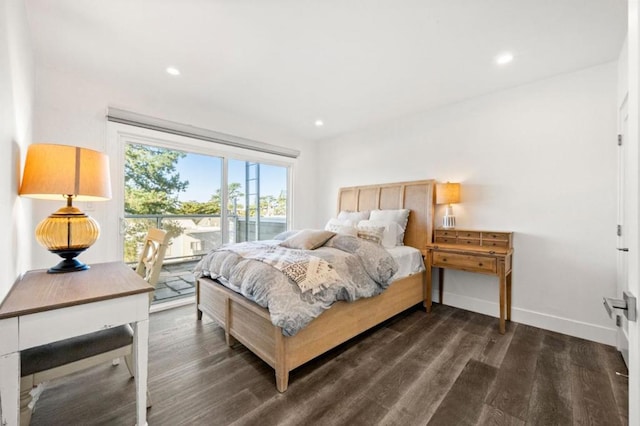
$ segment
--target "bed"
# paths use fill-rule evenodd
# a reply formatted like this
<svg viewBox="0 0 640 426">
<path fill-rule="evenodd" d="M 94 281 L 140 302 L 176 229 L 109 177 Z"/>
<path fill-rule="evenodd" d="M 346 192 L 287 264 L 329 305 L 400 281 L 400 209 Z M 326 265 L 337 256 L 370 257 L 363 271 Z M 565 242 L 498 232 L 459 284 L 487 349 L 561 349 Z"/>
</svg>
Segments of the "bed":
<svg viewBox="0 0 640 426">
<path fill-rule="evenodd" d="M 429 313 L 431 309 L 431 289 L 424 271 L 395 281 L 382 294 L 350 303 L 341 301 L 337 302 L 294 336 L 285 336 L 282 329 L 272 324 L 268 310 L 210 278 L 200 277 L 196 279 L 197 317 L 200 321 L 204 313 L 222 325 L 224 329 L 228 346 L 237 340 L 272 367 L 275 371 L 277 390 L 284 393 L 287 389 L 290 371 L 376 325 L 421 302 Z M 426 245 L 432 242 L 435 184 L 433 179 L 407 182 L 340 188 L 338 196 L 338 211 L 360 211 L 380 209 L 409 209 L 410 213 L 404 237 L 404 245 L 414 247 L 426 255 Z"/>
</svg>

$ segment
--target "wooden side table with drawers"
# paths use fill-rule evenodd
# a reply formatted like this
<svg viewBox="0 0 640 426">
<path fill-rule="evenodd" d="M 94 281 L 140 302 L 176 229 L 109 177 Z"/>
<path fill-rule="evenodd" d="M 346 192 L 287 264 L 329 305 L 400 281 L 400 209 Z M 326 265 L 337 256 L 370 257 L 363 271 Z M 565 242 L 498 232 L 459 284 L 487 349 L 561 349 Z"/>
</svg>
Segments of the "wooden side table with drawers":
<svg viewBox="0 0 640 426">
<path fill-rule="evenodd" d="M 512 240 L 513 232 L 503 232 L 461 229 L 436 229 L 434 243 L 427 245 L 427 254 L 425 260 L 428 289 L 431 287 L 431 272 L 433 267 L 439 268 L 439 285 L 440 303 L 443 303 L 444 269 L 448 268 L 497 276 L 499 280 L 499 287 L 500 333 L 504 334 L 506 329 L 506 320 L 511 320 L 511 295 L 513 247 Z"/>
</svg>

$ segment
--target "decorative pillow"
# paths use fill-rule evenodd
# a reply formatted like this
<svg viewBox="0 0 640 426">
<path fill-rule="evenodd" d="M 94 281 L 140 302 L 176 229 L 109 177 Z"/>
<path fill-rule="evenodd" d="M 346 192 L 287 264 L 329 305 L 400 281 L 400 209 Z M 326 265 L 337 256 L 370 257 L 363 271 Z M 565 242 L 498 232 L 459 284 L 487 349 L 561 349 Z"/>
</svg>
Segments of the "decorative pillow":
<svg viewBox="0 0 640 426">
<path fill-rule="evenodd" d="M 337 219 L 343 221 L 348 220 L 355 224 L 362 220 L 366 220 L 369 219 L 369 211 L 356 212 L 350 211 L 341 211 L 338 215 Z"/>
<path fill-rule="evenodd" d="M 402 230 L 398 224 L 394 222 L 387 222 L 368 220 L 363 220 L 358 223 L 358 228 L 362 226 L 363 227 L 371 226 L 376 227 L 384 227 L 383 235 L 381 243 L 385 248 L 392 248 L 397 246 L 398 234 L 402 232 Z"/>
<path fill-rule="evenodd" d="M 288 230 L 280 233 L 272 237 L 273 240 L 278 240 L 283 241 L 299 232 L 299 230 Z"/>
<path fill-rule="evenodd" d="M 331 218 L 327 223 L 324 229 L 328 231 L 334 232 L 340 234 L 345 234 L 355 236 L 357 236 L 357 231 L 353 223 L 349 220 L 345 220 L 343 221 L 335 218 Z"/>
<path fill-rule="evenodd" d="M 321 246 L 328 240 L 334 236 L 335 232 L 323 230 L 319 230 L 305 229 L 297 233 L 280 243 L 280 246 L 288 248 L 304 250 L 312 250 Z"/>
<path fill-rule="evenodd" d="M 362 226 L 359 224 L 366 221 L 363 221 L 358 224 L 357 229 L 357 237 L 363 239 L 373 242 L 377 244 L 381 244 L 383 239 L 384 231 L 384 226 L 376 226 L 363 224 Z"/>
<path fill-rule="evenodd" d="M 400 227 L 402 231 L 398 233 L 397 240 L 397 245 L 401 246 L 404 245 L 403 241 L 406 228 L 410 211 L 409 209 L 398 209 L 396 210 L 373 210 L 371 211 L 369 219 L 373 221 L 386 223 L 391 221 L 397 223 Z"/>
</svg>

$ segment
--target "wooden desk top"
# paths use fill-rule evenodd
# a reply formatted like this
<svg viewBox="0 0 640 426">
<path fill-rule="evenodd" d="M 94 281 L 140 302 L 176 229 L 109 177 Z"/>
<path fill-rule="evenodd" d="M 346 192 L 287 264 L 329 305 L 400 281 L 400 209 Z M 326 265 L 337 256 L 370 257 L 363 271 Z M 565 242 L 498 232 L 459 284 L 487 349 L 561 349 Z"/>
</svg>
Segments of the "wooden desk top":
<svg viewBox="0 0 640 426">
<path fill-rule="evenodd" d="M 48 274 L 45 269 L 29 271 L 18 281 L 14 285 L 0 306 L 0 319 L 8 318 L 66 307 L 154 291 L 152 287 L 134 271 L 122 262 L 112 262 L 91 265 L 89 270 L 55 274 Z"/>
</svg>

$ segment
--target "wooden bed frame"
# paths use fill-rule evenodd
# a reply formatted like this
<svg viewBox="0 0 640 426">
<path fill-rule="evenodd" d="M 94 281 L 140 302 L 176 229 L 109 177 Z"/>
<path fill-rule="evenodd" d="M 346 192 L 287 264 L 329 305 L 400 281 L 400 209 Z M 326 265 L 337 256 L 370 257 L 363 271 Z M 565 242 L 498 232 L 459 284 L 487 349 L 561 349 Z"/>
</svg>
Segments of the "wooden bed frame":
<svg viewBox="0 0 640 426">
<path fill-rule="evenodd" d="M 431 306 L 431 290 L 424 272 L 395 281 L 381 294 L 375 297 L 360 299 L 351 303 L 339 301 L 294 336 L 283 336 L 281 328 L 272 324 L 268 310 L 245 298 L 241 295 L 206 277 L 198 278 L 196 289 L 198 319 L 202 318 L 203 313 L 220 323 L 224 327 L 227 344 L 231 345 L 235 338 L 275 369 L 277 391 L 285 392 L 288 386 L 289 372 L 299 366 L 374 326 L 421 302 L 429 313 Z M 363 211 L 367 210 L 407 208 L 411 210 L 403 244 L 418 248 L 425 256 L 427 243 L 432 243 L 435 183 L 432 179 L 408 182 L 341 188 L 338 197 L 338 210 Z"/>
</svg>

